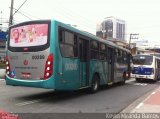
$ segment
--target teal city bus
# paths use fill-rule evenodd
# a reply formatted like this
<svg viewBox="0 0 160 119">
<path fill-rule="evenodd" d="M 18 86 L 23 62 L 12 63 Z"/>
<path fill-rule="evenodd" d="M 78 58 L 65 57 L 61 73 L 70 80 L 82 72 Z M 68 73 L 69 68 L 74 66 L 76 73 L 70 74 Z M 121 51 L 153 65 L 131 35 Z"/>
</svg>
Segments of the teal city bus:
<svg viewBox="0 0 160 119">
<path fill-rule="evenodd" d="M 125 83 L 126 79 L 130 78 L 130 54 L 129 50 L 123 48 L 118 46 L 113 43 L 99 38 L 89 33 L 82 31 L 70 26 L 55 20 L 40 20 L 36 21 L 30 21 L 11 26 L 9 29 L 8 44 L 7 54 L 6 61 L 6 84 L 9 85 L 23 86 L 44 88 L 58 90 L 76 90 L 85 88 L 89 88 L 92 92 L 96 92 L 100 85 L 107 84 L 111 84 L 119 82 Z"/>
</svg>

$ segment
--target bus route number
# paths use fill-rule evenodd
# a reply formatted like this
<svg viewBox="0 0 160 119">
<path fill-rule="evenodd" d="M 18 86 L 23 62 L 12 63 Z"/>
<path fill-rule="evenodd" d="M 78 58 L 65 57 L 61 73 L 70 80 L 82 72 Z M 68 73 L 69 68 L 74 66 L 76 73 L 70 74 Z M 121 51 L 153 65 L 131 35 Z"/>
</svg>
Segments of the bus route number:
<svg viewBox="0 0 160 119">
<path fill-rule="evenodd" d="M 32 59 L 36 60 L 41 59 L 45 59 L 45 56 L 43 55 L 34 55 L 33 54 Z"/>
</svg>

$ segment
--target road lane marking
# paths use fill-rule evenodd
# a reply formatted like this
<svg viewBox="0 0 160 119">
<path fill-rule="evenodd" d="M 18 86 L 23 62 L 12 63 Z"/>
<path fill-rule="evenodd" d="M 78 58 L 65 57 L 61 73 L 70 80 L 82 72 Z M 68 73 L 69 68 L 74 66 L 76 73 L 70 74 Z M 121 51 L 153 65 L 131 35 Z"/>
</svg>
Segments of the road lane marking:
<svg viewBox="0 0 160 119">
<path fill-rule="evenodd" d="M 14 104 L 17 106 L 23 106 L 36 103 L 44 100 L 45 99 L 37 99 L 39 100 L 34 100 L 25 102 Z"/>
<path fill-rule="evenodd" d="M 23 106 L 36 103 L 46 100 L 53 98 L 54 97 L 46 97 L 44 98 L 38 99 L 24 102 L 18 103 L 14 105 L 18 106 Z"/>
<path fill-rule="evenodd" d="M 144 103 L 140 103 L 137 107 L 136 105 L 136 109 L 141 108 L 139 107 L 143 106 Z"/>
<path fill-rule="evenodd" d="M 134 108 L 137 109 L 144 105 L 147 100 L 159 90 L 160 90 L 160 88 L 159 88 L 157 89 L 151 93 L 150 92 L 150 96 L 149 94 L 147 98 L 146 98 Z"/>
<path fill-rule="evenodd" d="M 156 93 L 157 92 L 153 92 L 151 93 L 152 95 Z"/>
<path fill-rule="evenodd" d="M 132 78 L 128 80 L 126 80 L 126 83 L 129 83 L 135 81 L 135 80 L 136 79 Z"/>
<path fill-rule="evenodd" d="M 135 83 L 134 85 L 146 86 L 149 84 L 143 83 Z"/>
</svg>

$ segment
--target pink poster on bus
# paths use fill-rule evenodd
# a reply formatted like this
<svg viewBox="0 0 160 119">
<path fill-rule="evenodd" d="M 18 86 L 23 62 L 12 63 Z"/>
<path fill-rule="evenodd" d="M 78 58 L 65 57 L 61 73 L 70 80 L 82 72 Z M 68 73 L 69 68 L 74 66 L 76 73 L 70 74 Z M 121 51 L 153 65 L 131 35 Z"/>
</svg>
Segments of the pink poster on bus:
<svg viewBox="0 0 160 119">
<path fill-rule="evenodd" d="M 43 45 L 47 43 L 48 31 L 48 24 L 30 24 L 32 25 L 28 25 L 16 27 L 11 29 L 10 36 L 10 46 L 15 47 L 21 47 L 32 46 L 36 46 Z"/>
</svg>

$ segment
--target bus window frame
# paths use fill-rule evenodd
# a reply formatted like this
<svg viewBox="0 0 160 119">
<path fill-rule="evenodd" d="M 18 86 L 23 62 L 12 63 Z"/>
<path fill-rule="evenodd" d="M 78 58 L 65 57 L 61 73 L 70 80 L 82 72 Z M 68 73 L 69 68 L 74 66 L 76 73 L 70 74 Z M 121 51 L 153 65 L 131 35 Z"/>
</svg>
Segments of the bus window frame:
<svg viewBox="0 0 160 119">
<path fill-rule="evenodd" d="M 79 54 L 78 43 L 78 33 L 72 31 L 66 28 L 59 26 L 58 27 L 58 44 L 60 51 L 60 53 L 63 58 L 75 58 L 73 59 L 77 58 L 75 59 L 79 58 Z M 61 45 L 60 47 L 61 44 L 66 45 L 73 47 L 73 49 L 76 48 L 77 56 L 63 56 L 62 50 L 61 49 Z M 70 33 L 74 34 L 74 37 L 76 37 L 75 41 L 76 39 L 76 44 L 74 44 L 74 45 L 69 43 L 65 43 L 65 31 Z M 62 36 L 60 36 L 60 32 L 62 32 Z M 62 38 L 62 40 L 59 39 Z"/>
<path fill-rule="evenodd" d="M 9 31 L 8 34 L 9 32 L 7 46 L 9 51 L 16 52 L 33 52 L 42 51 L 48 48 L 49 48 L 50 44 L 50 36 L 51 22 L 50 20 L 38 20 L 40 21 L 36 20 L 38 21 L 31 21 L 22 23 L 9 27 Z M 27 25 L 31 25 L 32 24 L 48 24 L 48 30 L 47 43 L 43 45 L 37 46 L 22 47 L 14 47 L 10 46 L 10 33 L 12 28 L 23 26 Z"/>
<path fill-rule="evenodd" d="M 100 53 L 99 51 L 100 47 L 99 49 L 100 43 L 100 42 L 96 40 L 92 39 L 90 42 L 90 59 L 93 60 L 100 60 L 99 55 Z M 97 48 L 93 48 L 92 45 L 93 42 L 97 42 Z M 96 57 L 92 57 L 92 52 L 96 52 L 97 53 L 94 53 L 98 55 Z"/>
<path fill-rule="evenodd" d="M 100 42 L 99 45 L 99 60 L 106 61 L 107 61 L 107 60 L 108 55 L 107 57 L 108 52 L 107 54 L 108 49 L 107 45 L 104 43 Z M 105 45 L 105 50 L 103 50 L 101 49 L 101 45 Z M 106 56 L 102 59 L 100 57 L 101 53 L 102 54 Z"/>
</svg>

